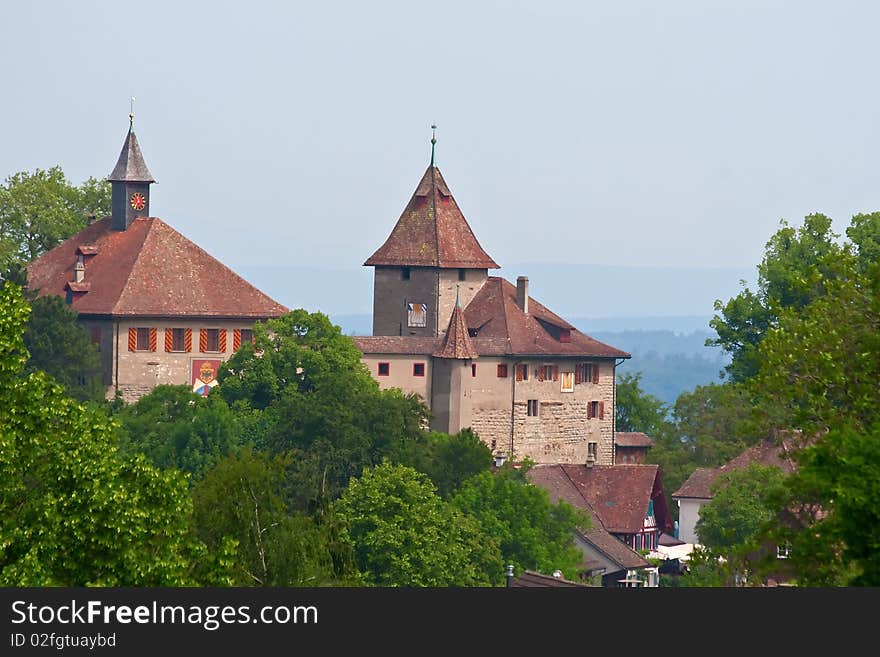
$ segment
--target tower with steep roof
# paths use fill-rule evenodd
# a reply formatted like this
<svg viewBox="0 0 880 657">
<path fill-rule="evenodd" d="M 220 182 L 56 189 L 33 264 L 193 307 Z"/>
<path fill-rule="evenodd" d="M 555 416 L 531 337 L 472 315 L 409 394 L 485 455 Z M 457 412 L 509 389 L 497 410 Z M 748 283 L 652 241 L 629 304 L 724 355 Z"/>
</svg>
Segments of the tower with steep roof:
<svg viewBox="0 0 880 657">
<path fill-rule="evenodd" d="M 445 334 L 454 307 L 456 292 L 460 287 L 461 303 L 466 307 L 488 278 L 488 270 L 500 267 L 482 248 L 457 204 L 434 160 L 434 144 L 436 140 L 432 138 L 432 159 L 386 242 L 363 264 L 374 267 L 373 336 L 402 336 L 437 337 Z"/>
<path fill-rule="evenodd" d="M 130 116 L 130 127 L 116 164 L 108 179 L 111 184 L 112 196 L 111 200 L 112 228 L 116 230 L 127 230 L 136 217 L 149 217 L 150 185 L 155 182 L 144 160 L 133 126 L 133 112 Z"/>
</svg>

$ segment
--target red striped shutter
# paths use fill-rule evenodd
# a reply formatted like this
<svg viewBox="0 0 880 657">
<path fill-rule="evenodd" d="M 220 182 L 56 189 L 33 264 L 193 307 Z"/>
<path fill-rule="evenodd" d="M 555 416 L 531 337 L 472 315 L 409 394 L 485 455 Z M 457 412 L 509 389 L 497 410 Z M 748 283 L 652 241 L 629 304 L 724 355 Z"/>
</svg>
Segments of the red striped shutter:
<svg viewBox="0 0 880 657">
<path fill-rule="evenodd" d="M 600 401 L 599 404 L 599 419 L 604 419 L 604 401 Z"/>
<path fill-rule="evenodd" d="M 516 365 L 515 366 L 515 378 L 517 382 L 519 382 L 523 381 L 523 366 L 518 364 Z"/>
<path fill-rule="evenodd" d="M 233 329 L 233 345 L 232 349 L 234 353 L 240 348 L 241 342 L 241 329 Z"/>
<path fill-rule="evenodd" d="M 192 352 L 192 330 L 189 328 L 185 328 L 185 352 Z"/>
<path fill-rule="evenodd" d="M 219 352 L 226 352 L 227 333 L 227 329 L 219 329 L 218 334 Z"/>
<path fill-rule="evenodd" d="M 538 378 L 539 382 L 543 382 L 545 379 L 545 373 L 546 369 L 544 365 L 539 368 Z"/>
<path fill-rule="evenodd" d="M 157 350 L 157 328 L 150 328 L 149 339 L 149 345 L 151 353 Z"/>
<path fill-rule="evenodd" d="M 207 352 L 207 344 L 208 338 L 207 329 L 200 329 L 200 340 L 199 344 L 200 352 Z"/>
<path fill-rule="evenodd" d="M 173 351 L 173 329 L 167 327 L 164 331 L 164 349 L 167 353 Z"/>
<path fill-rule="evenodd" d="M 592 367 L 592 381 L 594 384 L 598 384 L 599 380 L 599 369 L 598 364 L 593 364 Z"/>
<path fill-rule="evenodd" d="M 128 349 L 133 352 L 137 350 L 137 328 L 128 328 Z"/>
</svg>

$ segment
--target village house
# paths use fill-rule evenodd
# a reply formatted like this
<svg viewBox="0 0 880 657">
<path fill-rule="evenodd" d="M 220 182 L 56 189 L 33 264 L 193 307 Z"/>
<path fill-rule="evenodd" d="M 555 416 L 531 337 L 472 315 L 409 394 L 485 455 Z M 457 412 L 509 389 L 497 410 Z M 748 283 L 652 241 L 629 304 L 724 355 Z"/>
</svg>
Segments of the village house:
<svg viewBox="0 0 880 657">
<path fill-rule="evenodd" d="M 134 401 L 160 384 L 187 384 L 198 394 L 206 395 L 216 383 L 219 366 L 245 342 L 252 340 L 254 323 L 284 314 L 289 310 L 260 291 L 159 218 L 150 215 L 150 186 L 155 182 L 145 162 L 131 123 L 117 163 L 109 177 L 112 189 L 112 214 L 97 221 L 38 258 L 28 266 L 28 285 L 40 295 L 58 295 L 66 298 L 100 352 L 103 382 L 108 399 L 119 393 L 126 402 Z"/>
<path fill-rule="evenodd" d="M 656 550 L 662 537 L 673 528 L 667 508 L 658 465 L 585 465 L 561 464 L 534 466 L 525 474 L 531 483 L 544 489 L 553 503 L 563 500 L 572 506 L 585 512 L 590 519 L 591 527 L 580 530 L 575 537 L 575 542 L 584 555 L 583 577 L 599 575 L 604 586 L 625 586 L 638 583 L 645 586 L 658 586 L 658 572 L 639 552 Z"/>
<path fill-rule="evenodd" d="M 487 272 L 499 267 L 479 243 L 434 161 L 432 140 L 432 160 L 386 241 L 363 264 L 374 267 L 373 335 L 354 338 L 368 369 L 383 388 L 395 387 L 421 396 L 433 414 L 432 430 L 453 433 L 471 427 L 496 454 L 543 463 L 615 464 L 614 405 L 616 367 L 631 354 L 593 339 L 530 296 L 528 277 L 519 275 L 515 284 Z"/>
</svg>

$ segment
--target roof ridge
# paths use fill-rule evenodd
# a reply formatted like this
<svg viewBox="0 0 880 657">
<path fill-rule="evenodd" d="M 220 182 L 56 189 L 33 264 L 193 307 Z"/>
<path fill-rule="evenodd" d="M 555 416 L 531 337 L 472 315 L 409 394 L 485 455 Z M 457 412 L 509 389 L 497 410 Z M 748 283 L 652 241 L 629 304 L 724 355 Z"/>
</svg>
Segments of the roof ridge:
<svg viewBox="0 0 880 657">
<path fill-rule="evenodd" d="M 565 464 L 558 464 L 562 470 L 566 477 L 580 497 L 582 498 L 590 511 L 592 516 L 599 522 L 601 529 L 607 532 L 609 531 L 591 503 L 589 501 L 583 494 L 568 472 Z"/>
</svg>

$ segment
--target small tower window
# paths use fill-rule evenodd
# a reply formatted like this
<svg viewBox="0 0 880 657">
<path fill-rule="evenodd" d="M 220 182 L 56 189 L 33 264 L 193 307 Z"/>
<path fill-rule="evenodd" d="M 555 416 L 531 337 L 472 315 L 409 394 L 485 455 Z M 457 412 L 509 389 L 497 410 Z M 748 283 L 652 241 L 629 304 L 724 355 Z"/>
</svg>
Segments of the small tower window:
<svg viewBox="0 0 880 657">
<path fill-rule="evenodd" d="M 418 377 L 425 377 L 425 363 L 422 362 L 418 363 L 413 363 L 413 376 Z"/>
<path fill-rule="evenodd" d="M 402 276 L 402 280 L 410 280 L 411 271 L 409 267 L 403 267 L 401 271 Z"/>
<path fill-rule="evenodd" d="M 390 372 L 390 364 L 387 362 L 379 362 L 378 365 L 378 376 L 388 376 Z"/>
<path fill-rule="evenodd" d="M 462 268 L 458 268 L 458 280 L 461 281 L 465 281 L 466 279 L 466 269 Z"/>
</svg>

